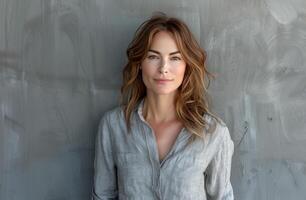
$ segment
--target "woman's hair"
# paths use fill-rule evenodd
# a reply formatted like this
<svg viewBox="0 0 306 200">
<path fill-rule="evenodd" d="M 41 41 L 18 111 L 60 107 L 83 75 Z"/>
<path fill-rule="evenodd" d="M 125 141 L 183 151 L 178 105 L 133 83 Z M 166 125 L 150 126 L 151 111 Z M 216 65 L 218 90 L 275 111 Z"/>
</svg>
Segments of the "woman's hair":
<svg viewBox="0 0 306 200">
<path fill-rule="evenodd" d="M 130 121 L 132 112 L 146 95 L 146 88 L 143 82 L 140 67 L 141 62 L 144 60 L 151 45 L 154 35 L 161 31 L 166 31 L 172 34 L 180 52 L 186 64 L 185 74 L 182 83 L 179 87 L 175 100 L 176 113 L 178 118 L 192 135 L 192 142 L 197 136 L 204 137 L 206 133 L 215 131 L 215 122 L 212 128 L 207 119 L 203 115 L 208 114 L 218 121 L 220 122 L 218 117 L 213 114 L 209 109 L 209 97 L 207 89 L 209 85 L 209 77 L 215 78 L 207 69 L 205 64 L 206 58 L 206 52 L 201 48 L 185 23 L 177 18 L 169 17 L 162 13 L 154 15 L 149 19 L 142 23 L 136 31 L 133 39 L 127 48 L 127 52 L 128 61 L 123 70 L 123 84 L 121 87 L 121 95 L 120 100 L 123 107 L 125 120 L 127 124 L 128 132 L 131 130 Z M 206 83 L 208 80 L 208 85 L 206 88 Z"/>
</svg>

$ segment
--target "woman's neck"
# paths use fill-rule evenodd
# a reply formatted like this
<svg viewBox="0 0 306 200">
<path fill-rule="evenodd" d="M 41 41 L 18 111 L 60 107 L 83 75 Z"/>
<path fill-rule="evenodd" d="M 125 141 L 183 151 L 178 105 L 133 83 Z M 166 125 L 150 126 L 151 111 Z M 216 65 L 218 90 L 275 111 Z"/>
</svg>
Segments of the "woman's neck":
<svg viewBox="0 0 306 200">
<path fill-rule="evenodd" d="M 163 95 L 155 97 L 151 96 L 146 96 L 144 100 L 143 109 L 143 115 L 146 121 L 151 122 L 158 123 L 156 124 L 169 122 L 177 119 L 175 108 L 175 104 L 173 96 Z"/>
</svg>

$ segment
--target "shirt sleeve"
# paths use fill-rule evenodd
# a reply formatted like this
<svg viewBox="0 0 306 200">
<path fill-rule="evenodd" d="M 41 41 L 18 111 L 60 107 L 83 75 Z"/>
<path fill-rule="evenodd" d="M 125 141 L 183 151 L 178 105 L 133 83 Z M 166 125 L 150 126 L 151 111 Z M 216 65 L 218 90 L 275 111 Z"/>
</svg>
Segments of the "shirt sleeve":
<svg viewBox="0 0 306 200">
<path fill-rule="evenodd" d="M 117 179 L 116 168 L 114 163 L 111 143 L 111 139 L 109 125 L 106 115 L 104 115 L 101 120 L 99 125 L 98 132 L 96 137 L 95 146 L 94 174 L 94 183 L 92 189 L 92 200 L 118 200 Z"/>
<path fill-rule="evenodd" d="M 208 166 L 205 172 L 205 183 L 207 198 L 209 200 L 233 200 L 234 196 L 232 186 L 230 181 L 231 167 L 232 156 L 234 151 L 234 145 L 231 139 L 228 128 L 225 126 L 222 136 L 221 142 L 216 153 L 211 162 Z"/>
</svg>

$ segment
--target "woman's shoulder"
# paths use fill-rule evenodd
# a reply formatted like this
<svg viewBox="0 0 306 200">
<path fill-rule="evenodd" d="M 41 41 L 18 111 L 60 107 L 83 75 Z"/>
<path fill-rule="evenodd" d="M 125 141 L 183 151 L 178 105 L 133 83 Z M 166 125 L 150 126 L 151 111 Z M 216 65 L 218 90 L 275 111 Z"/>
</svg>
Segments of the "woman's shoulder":
<svg viewBox="0 0 306 200">
<path fill-rule="evenodd" d="M 227 141 L 231 140 L 231 138 L 229 130 L 227 125 L 223 119 L 222 118 L 213 116 L 209 114 L 205 114 L 204 116 L 205 120 L 207 123 L 207 134 L 211 140 L 220 140 L 222 141 L 227 140 Z"/>
<path fill-rule="evenodd" d="M 121 106 L 116 106 L 114 107 L 113 107 L 105 111 L 102 117 L 102 119 L 105 119 L 110 122 L 119 122 L 117 121 L 123 119 L 123 110 Z"/>
<path fill-rule="evenodd" d="M 214 116 L 208 113 L 205 113 L 203 116 L 204 119 L 207 124 L 207 128 L 215 129 L 213 127 L 221 129 L 227 127 L 227 125 L 222 118 L 218 117 L 219 116 Z"/>
</svg>

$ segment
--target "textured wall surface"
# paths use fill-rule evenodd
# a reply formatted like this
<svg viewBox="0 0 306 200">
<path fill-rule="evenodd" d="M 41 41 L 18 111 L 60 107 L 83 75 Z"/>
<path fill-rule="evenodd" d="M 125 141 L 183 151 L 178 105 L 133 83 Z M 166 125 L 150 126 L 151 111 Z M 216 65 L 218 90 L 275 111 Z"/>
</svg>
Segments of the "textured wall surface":
<svg viewBox="0 0 306 200">
<path fill-rule="evenodd" d="M 161 0 L 155 1 L 125 0 L 0 0 L 0 200 L 80 200 L 89 199 L 93 175 L 94 140 L 97 129 L 97 124 L 104 111 L 117 105 L 121 79 L 121 71 L 126 60 L 125 50 L 139 24 L 157 10 L 182 18 L 190 27 L 203 47 L 207 50 L 209 70 L 218 75 L 211 85 L 210 89 L 214 102 L 214 111 L 218 113 L 228 125 L 235 144 L 235 151 L 232 168 L 232 182 L 237 200 L 298 200 L 306 199 L 306 25 L 306 0 L 300 0 Z"/>
</svg>

